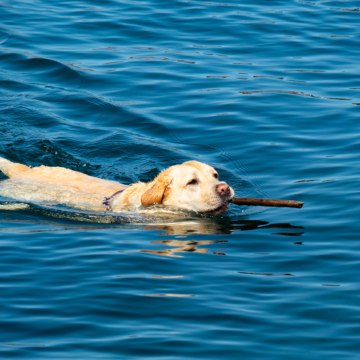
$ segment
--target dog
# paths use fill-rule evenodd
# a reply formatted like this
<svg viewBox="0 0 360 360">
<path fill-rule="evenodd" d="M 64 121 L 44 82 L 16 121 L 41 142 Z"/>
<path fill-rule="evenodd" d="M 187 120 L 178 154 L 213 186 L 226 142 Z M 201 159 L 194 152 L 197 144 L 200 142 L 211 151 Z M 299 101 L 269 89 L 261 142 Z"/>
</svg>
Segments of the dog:
<svg viewBox="0 0 360 360">
<path fill-rule="evenodd" d="M 220 215 L 226 212 L 229 207 L 229 203 L 235 195 L 233 189 L 227 184 L 219 180 L 218 172 L 209 165 L 195 161 L 189 161 L 179 165 L 174 165 L 163 171 L 152 181 L 147 183 L 139 182 L 128 186 L 112 181 L 97 178 L 75 171 L 59 167 L 48 167 L 43 165 L 33 168 L 4 159 L 0 157 L 0 170 L 9 178 L 0 182 L 0 195 L 23 201 L 36 202 L 42 201 L 85 209 L 119 212 L 143 206 L 156 205 L 161 204 L 167 207 L 207 214 Z"/>
</svg>

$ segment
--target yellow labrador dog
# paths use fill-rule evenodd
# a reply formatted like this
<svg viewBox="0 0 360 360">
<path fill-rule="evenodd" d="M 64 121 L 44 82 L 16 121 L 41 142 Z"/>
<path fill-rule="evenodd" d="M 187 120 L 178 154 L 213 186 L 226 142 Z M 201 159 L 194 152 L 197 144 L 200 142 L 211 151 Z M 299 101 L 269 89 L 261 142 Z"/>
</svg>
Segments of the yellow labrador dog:
<svg viewBox="0 0 360 360">
<path fill-rule="evenodd" d="M 112 181 L 95 178 L 75 171 L 59 167 L 50 167 L 42 166 L 33 168 L 0 158 L 0 169 L 9 179 L 0 182 L 0 195 L 23 201 L 46 201 L 86 209 L 91 209 L 116 212 L 147 205 L 160 204 L 176 208 L 217 215 L 222 214 L 228 210 L 229 202 L 234 196 L 234 190 L 224 182 L 219 181 L 217 171 L 210 166 L 196 161 L 191 161 L 170 167 L 159 174 L 153 181 L 146 183 L 139 182 L 128 186 Z"/>
</svg>

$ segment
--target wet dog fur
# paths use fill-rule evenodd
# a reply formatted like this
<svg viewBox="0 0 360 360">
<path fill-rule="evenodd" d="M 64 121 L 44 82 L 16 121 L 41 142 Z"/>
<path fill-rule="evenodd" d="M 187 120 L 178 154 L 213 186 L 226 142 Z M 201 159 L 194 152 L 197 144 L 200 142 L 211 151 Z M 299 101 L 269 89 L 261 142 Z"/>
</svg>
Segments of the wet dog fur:
<svg viewBox="0 0 360 360">
<path fill-rule="evenodd" d="M 76 171 L 59 167 L 53 167 L 41 166 L 32 168 L 25 165 L 11 162 L 0 157 L 0 169 L 9 179 L 0 182 L 1 189 L 0 194 L 18 199 L 32 201 L 48 201 L 70 206 L 101 210 L 108 210 L 116 212 L 144 206 L 160 204 L 174 208 L 202 213 L 221 214 L 227 211 L 230 201 L 234 196 L 234 190 L 224 182 L 219 181 L 218 174 L 214 168 L 206 164 L 195 161 L 189 161 L 179 165 L 174 165 L 163 171 L 152 181 L 147 183 L 140 182 L 127 186 L 114 181 L 105 180 L 86 175 Z M 103 204 L 106 197 L 113 197 L 106 208 Z M 120 190 L 124 191 L 114 196 L 113 195 Z"/>
</svg>

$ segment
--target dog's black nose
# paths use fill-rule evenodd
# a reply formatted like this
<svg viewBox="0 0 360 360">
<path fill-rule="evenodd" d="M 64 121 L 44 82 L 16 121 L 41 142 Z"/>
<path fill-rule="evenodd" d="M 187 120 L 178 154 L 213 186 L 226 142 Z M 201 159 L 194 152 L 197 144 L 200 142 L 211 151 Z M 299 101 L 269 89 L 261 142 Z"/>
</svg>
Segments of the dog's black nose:
<svg viewBox="0 0 360 360">
<path fill-rule="evenodd" d="M 222 196 L 228 196 L 230 193 L 230 188 L 226 183 L 224 184 L 219 184 L 216 186 L 216 190 L 219 195 Z"/>
</svg>

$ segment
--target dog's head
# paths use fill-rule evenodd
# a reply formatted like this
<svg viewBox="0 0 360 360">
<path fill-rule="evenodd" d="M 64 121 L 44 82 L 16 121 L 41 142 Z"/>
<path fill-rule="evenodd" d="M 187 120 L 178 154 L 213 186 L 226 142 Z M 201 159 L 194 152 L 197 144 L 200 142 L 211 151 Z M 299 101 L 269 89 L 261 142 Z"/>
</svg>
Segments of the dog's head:
<svg viewBox="0 0 360 360">
<path fill-rule="evenodd" d="M 219 181 L 217 171 L 209 165 L 195 161 L 190 161 L 179 165 L 172 166 L 158 175 L 156 179 L 152 182 L 152 186 L 141 195 L 141 205 L 162 204 L 192 211 L 217 215 L 226 212 L 229 206 L 229 202 L 234 196 L 234 190 L 224 182 Z"/>
</svg>

